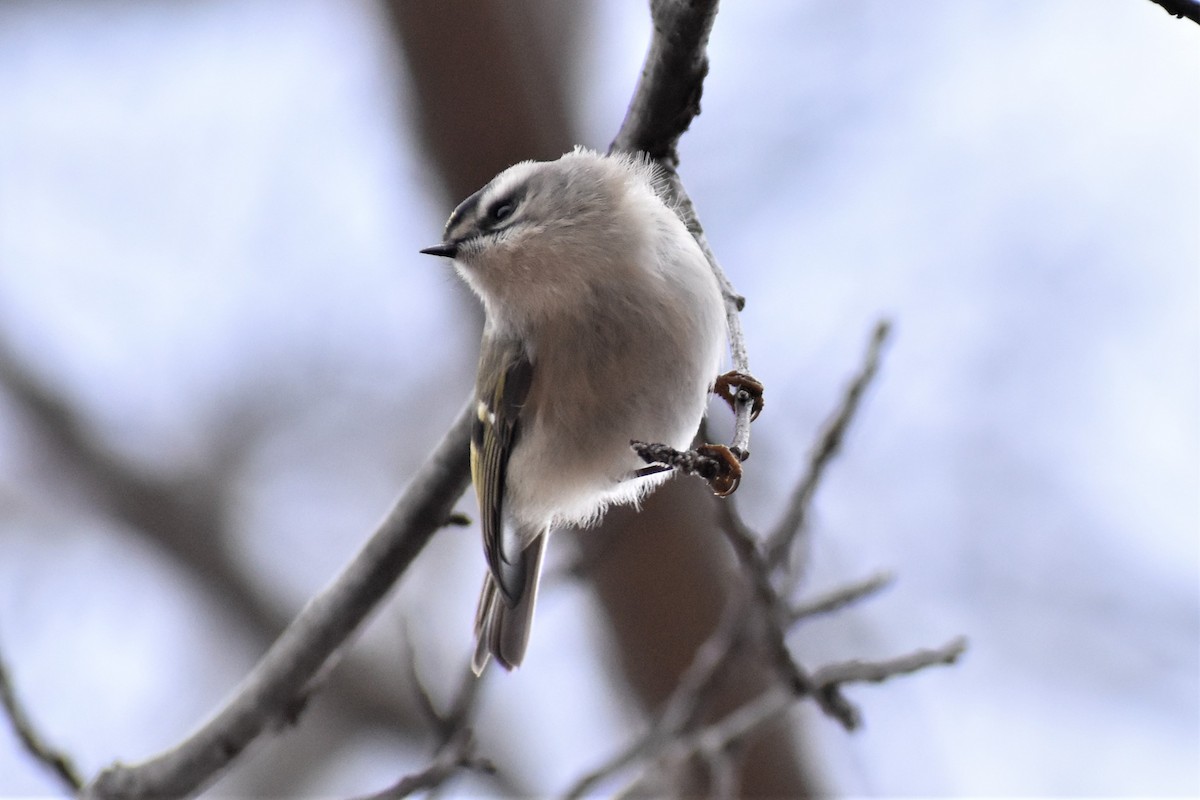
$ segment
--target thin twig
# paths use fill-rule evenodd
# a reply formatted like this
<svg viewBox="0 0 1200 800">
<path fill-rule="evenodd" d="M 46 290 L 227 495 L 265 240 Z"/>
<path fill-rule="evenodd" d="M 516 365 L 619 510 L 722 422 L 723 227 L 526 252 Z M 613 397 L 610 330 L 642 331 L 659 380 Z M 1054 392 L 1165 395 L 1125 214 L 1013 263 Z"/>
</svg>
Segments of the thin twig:
<svg viewBox="0 0 1200 800">
<path fill-rule="evenodd" d="M 404 652 L 402 659 L 404 683 L 414 698 L 421 717 L 427 727 L 434 731 L 439 745 L 444 745 L 458 728 L 438 709 L 427 687 L 421 677 L 416 661 L 416 650 L 409 635 L 407 621 L 402 623 L 402 636 Z"/>
<path fill-rule="evenodd" d="M 895 577 L 889 572 L 882 572 L 861 581 L 844 586 L 793 605 L 790 611 L 790 619 L 792 623 L 816 616 L 835 612 L 878 592 L 892 583 Z"/>
<path fill-rule="evenodd" d="M 810 454 L 807 470 L 793 493 L 787 509 L 778 525 L 767 537 L 765 549 L 769 563 L 773 565 L 784 561 L 793 548 L 793 543 L 804 526 L 811 503 L 826 467 L 840 449 L 845 433 L 853 419 L 865 391 L 878 371 L 881 350 L 890 332 L 890 321 L 882 320 L 875 325 L 862 367 L 847 388 L 832 418 L 827 422 Z"/>
<path fill-rule="evenodd" d="M 699 244 L 720 284 L 725 304 L 727 329 L 733 370 L 748 375 L 752 375 L 746 341 L 741 322 L 740 312 L 745 308 L 745 297 L 737 293 L 710 247 L 691 200 L 684 192 L 676 174 L 671 184 L 677 186 L 677 210 Z M 744 393 L 739 393 L 735 403 L 735 430 L 729 447 L 742 461 L 750 457 L 750 434 L 751 422 L 754 416 L 754 399 Z"/>
<path fill-rule="evenodd" d="M 636 474 L 652 474 L 670 469 L 686 475 L 696 476 L 705 480 L 717 496 L 726 497 L 735 491 L 740 483 L 742 472 L 739 458 L 726 446 L 706 444 L 691 450 L 681 451 L 661 443 L 648 443 L 631 439 L 630 444 L 635 453 L 650 465 Z"/>
<path fill-rule="evenodd" d="M 965 650 L 967 641 L 960 637 L 939 648 L 919 651 L 884 661 L 851 661 L 829 665 L 813 671 L 813 690 L 820 694 L 835 694 L 848 683 L 879 682 L 933 666 L 954 664 Z M 755 699 L 743 705 L 720 720 L 678 740 L 671 748 L 681 755 L 702 752 L 716 752 L 724 750 L 783 713 L 799 699 L 797 695 L 777 686 L 763 692 Z"/>
<path fill-rule="evenodd" d="M 0 390 L 12 397 L 24 425 L 39 437 L 39 452 L 68 468 L 56 469 L 84 488 L 101 513 L 108 514 L 126 528 L 161 548 L 202 582 L 209 595 L 228 607 L 228 617 L 243 625 L 259 649 L 265 649 L 286 627 L 295 611 L 273 601 L 238 560 L 227 513 L 233 483 L 228 479 L 243 450 L 271 416 L 279 412 L 280 397 L 272 394 L 272 415 L 255 402 L 234 403 L 215 439 L 214 456 L 201 468 L 178 475 L 138 468 L 115 453 L 67 397 L 18 356 L 7 339 L 0 335 Z M 325 697 L 361 726 L 401 728 L 408 724 L 407 711 L 394 694 L 381 694 L 370 681 L 357 679 L 375 668 L 363 654 L 351 654 L 340 667 L 344 678 L 323 688 Z"/>
<path fill-rule="evenodd" d="M 666 744 L 664 752 L 656 751 L 645 753 L 639 764 L 639 775 L 645 774 L 653 760 L 657 759 L 668 764 L 679 762 L 699 754 L 709 765 L 713 756 L 727 753 L 731 747 L 759 728 L 780 716 L 798 700 L 797 696 L 778 685 L 773 685 L 754 698 L 740 706 L 718 721 L 681 735 Z M 636 775 L 630 782 L 636 782 Z M 716 795 L 713 790 L 708 795 Z"/>
<path fill-rule="evenodd" d="M 731 602 L 726 608 L 717 626 L 696 652 L 691 662 L 680 678 L 663 708 L 642 735 L 633 739 L 624 747 L 604 762 L 581 776 L 566 790 L 564 797 L 570 800 L 581 797 L 590 791 L 595 785 L 636 762 L 646 759 L 663 747 L 693 723 L 703 705 L 703 699 L 709 692 L 740 642 L 744 629 L 744 605 L 739 602 Z"/>
<path fill-rule="evenodd" d="M 495 766 L 489 761 L 474 757 L 475 744 L 471 731 L 467 728 L 462 728 L 453 735 L 436 753 L 432 763 L 425 769 L 405 777 L 392 786 L 380 792 L 359 798 L 359 800 L 399 800 L 421 791 L 428 791 L 438 788 L 460 771 L 466 769 L 484 772 L 490 774 L 495 772 Z"/>
<path fill-rule="evenodd" d="M 474 404 L 467 404 L 368 542 L 333 582 L 307 604 L 241 684 L 227 704 L 198 731 L 178 745 L 138 765 L 111 765 L 83 790 L 86 797 L 180 796 L 192 794 L 224 768 L 271 724 L 280 718 L 331 656 L 349 638 L 448 517 L 468 483 L 468 449 L 466 445 Z"/>
<path fill-rule="evenodd" d="M 717 503 L 718 524 L 736 553 L 744 572 L 749 578 L 761 612 L 765 639 L 774 665 L 781 678 L 794 694 L 811 694 L 825 713 L 838 721 L 849 731 L 858 726 L 858 713 L 851 704 L 835 692 L 816 694 L 813 680 L 791 654 L 786 642 L 786 636 L 791 620 L 791 613 L 786 602 L 775 589 L 771 579 L 771 568 L 759 548 L 755 538 L 738 515 L 733 502 Z"/>
<path fill-rule="evenodd" d="M 444 711 L 438 709 L 418 668 L 416 657 L 417 648 L 413 645 L 406 619 L 402 625 L 402 637 L 405 644 L 405 654 L 404 661 L 406 682 L 415 696 L 418 708 L 425 722 L 436 734 L 439 746 L 443 746 L 461 730 L 469 726 L 474 710 L 480 687 L 483 683 L 464 662 L 458 688 L 448 709 Z"/>
<path fill-rule="evenodd" d="M 924 649 L 892 659 L 880 661 L 853 660 L 829 665 L 820 668 L 813 673 L 813 681 L 821 691 L 826 691 L 828 687 L 839 686 L 849 683 L 878 683 L 897 676 L 912 673 L 935 665 L 953 665 L 966 650 L 967 642 L 966 637 L 957 637 L 941 647 L 932 649 Z"/>
<path fill-rule="evenodd" d="M 14 732 L 24 748 L 33 758 L 44 766 L 57 777 L 72 794 L 78 791 L 84 783 L 72 760 L 61 751 L 47 743 L 37 730 L 32 720 L 18 699 L 6 666 L 0 657 L 0 704 L 5 710 Z"/>
<path fill-rule="evenodd" d="M 780 686 L 775 686 L 766 690 L 756 698 L 744 704 L 717 722 L 699 729 L 674 743 L 672 750 L 681 755 L 707 751 L 711 752 L 725 750 L 732 744 L 742 739 L 763 725 L 777 718 L 798 700 L 798 696 Z"/>
</svg>

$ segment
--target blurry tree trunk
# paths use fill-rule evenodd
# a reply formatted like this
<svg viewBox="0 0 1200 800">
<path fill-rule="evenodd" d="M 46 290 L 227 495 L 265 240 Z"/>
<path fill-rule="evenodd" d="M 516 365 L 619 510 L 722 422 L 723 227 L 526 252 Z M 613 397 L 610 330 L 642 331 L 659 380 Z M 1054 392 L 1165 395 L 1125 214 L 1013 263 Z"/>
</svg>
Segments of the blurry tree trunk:
<svg viewBox="0 0 1200 800">
<path fill-rule="evenodd" d="M 716 624 L 736 582 L 742 579 L 713 519 L 712 503 L 717 501 L 701 480 L 676 478 L 655 492 L 638 513 L 629 508 L 612 509 L 600 529 L 578 536 L 584 566 L 607 613 L 620 665 L 643 706 L 652 711 L 664 702 Z M 784 718 L 755 734 L 741 764 L 736 797 L 806 797 L 820 793 L 814 779 L 806 773 L 795 727 Z M 707 718 L 722 716 L 766 689 L 777 678 L 766 657 L 755 662 L 752 647 L 732 678 L 722 683 Z M 702 796 L 709 791 L 709 778 L 698 768 L 676 778 L 683 784 L 673 788 L 678 795 Z"/>
<path fill-rule="evenodd" d="M 448 205 L 460 201 L 506 167 L 522 159 L 554 159 L 576 143 L 573 124 L 575 47 L 590 20 L 590 3 L 555 0 L 388 0 L 387 5 L 409 70 L 410 110 L 431 162 L 441 176 Z M 601 528 L 578 536 L 586 565 L 620 648 L 617 661 L 639 703 L 651 712 L 661 704 L 717 622 L 732 580 L 732 561 L 713 522 L 708 489 L 698 480 L 675 480 L 652 496 L 641 513 L 614 508 Z M 744 759 L 738 796 L 806 796 L 814 793 L 803 772 L 794 730 L 783 722 L 763 730 Z M 767 669 L 748 664 L 719 701 L 726 710 L 767 686 Z M 704 787 L 703 775 L 687 776 L 674 792 Z"/>
<path fill-rule="evenodd" d="M 574 46 L 588 15 L 589 3 L 549 0 L 388 0 L 387 4 L 408 68 L 411 119 L 442 182 L 448 203 L 456 203 L 484 185 L 501 170 L 523 159 L 555 159 L 574 144 L 571 103 Z"/>
</svg>

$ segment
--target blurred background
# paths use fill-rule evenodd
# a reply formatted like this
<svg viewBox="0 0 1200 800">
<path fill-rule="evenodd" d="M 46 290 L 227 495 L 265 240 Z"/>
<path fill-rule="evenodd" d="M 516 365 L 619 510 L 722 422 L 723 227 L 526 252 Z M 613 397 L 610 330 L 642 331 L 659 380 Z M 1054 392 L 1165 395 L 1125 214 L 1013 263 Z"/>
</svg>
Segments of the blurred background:
<svg viewBox="0 0 1200 800">
<path fill-rule="evenodd" d="M 738 502 L 751 524 L 772 525 L 880 316 L 896 325 L 880 375 L 818 497 L 810 523 L 806 587 L 814 593 L 886 568 L 898 577 L 887 594 L 798 631 L 791 643 L 804 664 L 891 656 L 967 634 L 971 650 L 958 666 L 849 690 L 866 727 L 852 735 L 804 704 L 752 749 L 741 793 L 876 795 L 1200 795 L 1200 28 L 1144 0 L 912 0 L 908 3 L 759 0 L 725 4 L 715 24 L 702 114 L 681 142 L 681 172 L 718 256 L 742 294 L 753 369 L 769 388 Z M 480 312 L 445 264 L 416 253 L 437 240 L 452 205 L 509 163 L 612 140 L 638 76 L 651 28 L 644 2 L 267 0 L 11 0 L 0 4 L 0 651 L 37 725 L 90 775 L 115 759 L 137 761 L 173 744 L 215 709 L 297 609 L 354 553 L 461 406 L 473 379 Z M 489 676 L 479 699 L 479 750 L 505 768 L 503 783 L 470 775 L 450 785 L 448 795 L 558 793 L 639 731 L 715 618 L 733 559 L 708 521 L 702 486 L 677 481 L 639 516 L 615 512 L 603 530 L 557 537 L 526 667 Z M 337 796 L 376 790 L 427 763 L 432 739 L 415 706 L 408 652 L 435 700 L 449 703 L 466 663 L 483 560 L 475 527 L 440 532 L 293 730 L 258 745 L 210 794 Z M 42 795 L 59 790 L 0 724 L 0 795 Z"/>
</svg>

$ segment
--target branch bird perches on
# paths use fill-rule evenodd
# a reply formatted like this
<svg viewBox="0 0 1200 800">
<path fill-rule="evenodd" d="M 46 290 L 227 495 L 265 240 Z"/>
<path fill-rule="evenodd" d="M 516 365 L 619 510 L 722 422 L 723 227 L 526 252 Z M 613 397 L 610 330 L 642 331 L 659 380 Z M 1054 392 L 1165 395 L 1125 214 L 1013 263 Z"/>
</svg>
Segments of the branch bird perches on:
<svg viewBox="0 0 1200 800">
<path fill-rule="evenodd" d="M 216 714 L 183 742 L 135 766 L 116 763 L 103 771 L 81 792 L 85 797 L 126 798 L 191 795 L 214 778 L 268 729 L 286 719 L 330 658 L 349 639 L 447 518 L 469 482 L 468 438 L 473 405 L 468 403 L 368 541 L 337 577 L 303 609 Z M 655 31 L 641 79 L 612 149 L 647 151 L 667 169 L 684 218 L 715 265 L 687 196 L 675 173 L 677 141 L 698 111 L 698 97 L 707 66 L 705 47 L 717 7 L 717 1 L 656 0 L 651 4 Z M 723 274 L 718 273 L 728 304 L 742 305 Z M 748 453 L 748 419 L 753 400 L 746 400 L 746 431 L 735 434 L 735 446 L 744 436 Z"/>
</svg>

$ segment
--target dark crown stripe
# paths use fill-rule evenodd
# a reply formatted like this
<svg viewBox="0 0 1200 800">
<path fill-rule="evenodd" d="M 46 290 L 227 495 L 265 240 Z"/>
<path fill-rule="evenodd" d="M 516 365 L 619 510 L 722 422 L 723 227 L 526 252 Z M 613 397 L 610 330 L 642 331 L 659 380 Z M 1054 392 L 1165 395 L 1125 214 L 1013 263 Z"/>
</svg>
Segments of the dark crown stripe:
<svg viewBox="0 0 1200 800">
<path fill-rule="evenodd" d="M 456 238 L 452 236 L 456 228 L 460 227 L 465 220 L 473 218 L 482 198 L 483 190 L 481 189 L 461 202 L 451 215 L 446 225 L 444 238 L 448 241 L 452 241 Z"/>
</svg>

